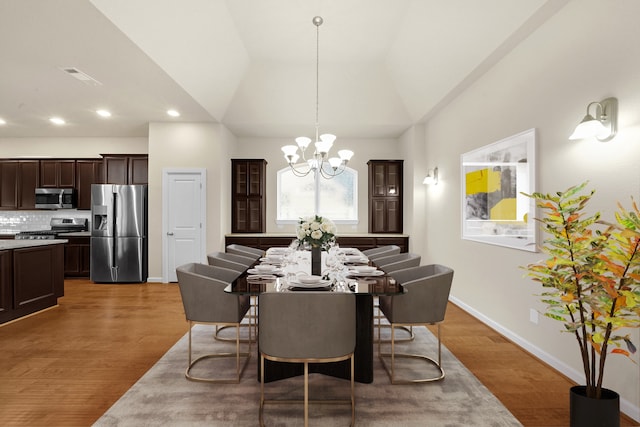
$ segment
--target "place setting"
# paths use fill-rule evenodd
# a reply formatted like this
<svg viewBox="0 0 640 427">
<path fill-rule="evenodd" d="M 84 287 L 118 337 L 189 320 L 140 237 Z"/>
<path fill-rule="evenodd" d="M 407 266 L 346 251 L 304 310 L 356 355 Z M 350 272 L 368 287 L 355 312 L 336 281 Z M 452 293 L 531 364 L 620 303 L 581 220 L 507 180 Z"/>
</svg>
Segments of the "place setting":
<svg viewBox="0 0 640 427">
<path fill-rule="evenodd" d="M 354 278 L 359 277 L 373 277 L 382 276 L 385 274 L 383 270 L 378 270 L 377 267 L 365 265 L 355 265 L 357 266 L 352 266 L 348 269 L 346 277 L 350 277 Z"/>
<path fill-rule="evenodd" d="M 270 275 L 274 277 L 279 276 L 277 277 L 285 276 L 283 271 L 277 264 L 271 264 L 265 263 L 256 265 L 252 268 L 248 269 L 247 272 L 251 275 Z"/>
<path fill-rule="evenodd" d="M 312 275 L 308 275 L 304 274 L 302 275 L 298 275 L 287 280 L 289 290 L 328 290 L 333 284 L 332 280 L 323 278 L 322 276 Z"/>
</svg>

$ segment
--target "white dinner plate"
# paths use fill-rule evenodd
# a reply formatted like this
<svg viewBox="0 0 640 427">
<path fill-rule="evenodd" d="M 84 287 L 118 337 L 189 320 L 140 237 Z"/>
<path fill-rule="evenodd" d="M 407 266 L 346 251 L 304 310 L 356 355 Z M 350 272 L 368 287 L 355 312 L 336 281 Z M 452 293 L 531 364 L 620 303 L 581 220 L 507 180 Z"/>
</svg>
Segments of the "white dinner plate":
<svg viewBox="0 0 640 427">
<path fill-rule="evenodd" d="M 277 265 L 281 265 L 283 260 L 282 259 L 278 259 L 280 260 L 265 257 L 261 258 L 258 260 L 265 264 Z"/>
<path fill-rule="evenodd" d="M 366 277 L 381 276 L 385 274 L 384 271 L 378 270 L 376 270 L 372 272 L 367 273 L 363 272 L 358 272 L 354 270 L 349 270 L 348 275 L 348 276 L 353 277 Z"/>
<path fill-rule="evenodd" d="M 346 255 L 359 255 L 361 254 L 359 250 L 354 248 L 340 248 L 339 251 Z"/>
<path fill-rule="evenodd" d="M 284 274 L 282 270 L 280 269 L 276 269 L 265 271 L 259 270 L 257 269 L 253 268 L 247 270 L 247 273 L 254 275 L 273 275 L 280 276 Z"/>
<path fill-rule="evenodd" d="M 286 254 L 288 249 L 286 248 L 269 248 L 266 252 L 268 256 L 282 256 Z"/>
<path fill-rule="evenodd" d="M 276 276 L 271 274 L 257 274 L 255 275 L 251 275 L 247 276 L 247 280 L 250 281 L 269 281 L 276 280 Z"/>
<path fill-rule="evenodd" d="M 332 281 L 328 280 L 324 280 L 314 283 L 304 283 L 293 280 L 292 280 L 288 282 L 291 287 L 306 288 L 325 288 L 330 286 Z"/>
</svg>

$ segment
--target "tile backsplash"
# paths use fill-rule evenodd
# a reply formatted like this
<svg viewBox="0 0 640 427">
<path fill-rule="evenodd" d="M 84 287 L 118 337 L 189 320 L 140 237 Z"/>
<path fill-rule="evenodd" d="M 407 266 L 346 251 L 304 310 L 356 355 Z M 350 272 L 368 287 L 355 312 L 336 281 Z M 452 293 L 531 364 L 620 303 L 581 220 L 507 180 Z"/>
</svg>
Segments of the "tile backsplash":
<svg viewBox="0 0 640 427">
<path fill-rule="evenodd" d="M 49 230 L 51 218 L 57 217 L 62 218 L 87 218 L 91 223 L 91 212 L 87 210 L 64 209 L 66 210 L 39 210 L 29 211 L 25 210 L 15 211 L 0 211 L 0 234 L 15 234 L 22 231 L 41 230 Z"/>
</svg>

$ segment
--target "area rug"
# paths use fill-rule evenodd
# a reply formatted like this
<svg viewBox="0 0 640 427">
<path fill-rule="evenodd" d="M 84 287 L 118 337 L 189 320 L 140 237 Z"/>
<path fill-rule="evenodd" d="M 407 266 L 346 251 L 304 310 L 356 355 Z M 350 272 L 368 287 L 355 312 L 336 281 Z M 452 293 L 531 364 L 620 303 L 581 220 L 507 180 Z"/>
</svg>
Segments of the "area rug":
<svg viewBox="0 0 640 427">
<path fill-rule="evenodd" d="M 239 384 L 214 384 L 193 382 L 186 379 L 183 374 L 187 363 L 188 335 L 185 335 L 130 389 L 95 423 L 95 427 L 128 426 L 257 426 L 260 388 L 257 378 L 257 358 L 254 346 L 251 360 Z M 356 383 L 356 425 L 383 427 L 458 427 L 462 426 L 487 427 L 522 426 L 514 416 L 443 346 L 442 357 L 446 378 L 440 382 L 406 385 L 391 385 L 379 360 L 375 360 L 374 382 L 370 384 Z M 350 406 L 317 405 L 310 405 L 310 426 L 349 426 L 350 418 Z M 310 377 L 310 398 L 346 398 L 349 394 L 349 381 L 312 373 Z M 269 405 L 265 410 L 265 422 L 267 426 L 298 426 L 303 424 L 303 409 L 301 404 Z M 300 377 L 268 383 L 265 388 L 268 398 L 303 398 L 303 381 Z M 194 351 L 219 351 L 221 347 L 230 349 L 229 344 L 212 340 L 212 327 L 197 325 L 194 329 Z M 414 328 L 416 339 L 407 345 L 411 351 L 433 352 L 436 348 L 436 339 L 425 327 Z M 220 359 L 209 359 L 198 374 L 224 375 L 232 372 L 233 366 Z M 409 370 L 426 368 L 425 364 L 414 366 L 420 360 L 412 360 L 413 364 L 405 368 Z"/>
</svg>

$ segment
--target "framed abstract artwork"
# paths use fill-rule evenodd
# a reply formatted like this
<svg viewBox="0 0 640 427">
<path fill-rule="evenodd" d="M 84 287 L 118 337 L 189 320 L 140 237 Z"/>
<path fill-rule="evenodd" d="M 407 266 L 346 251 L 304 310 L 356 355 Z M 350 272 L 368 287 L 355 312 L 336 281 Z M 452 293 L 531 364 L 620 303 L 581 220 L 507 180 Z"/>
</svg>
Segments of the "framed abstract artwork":
<svg viewBox="0 0 640 427">
<path fill-rule="evenodd" d="M 535 218 L 535 201 L 521 193 L 532 194 L 535 190 L 535 159 L 536 133 L 535 129 L 531 129 L 461 155 L 462 235 L 463 239 L 503 246 L 529 251 L 537 252 L 537 245 Z"/>
</svg>

